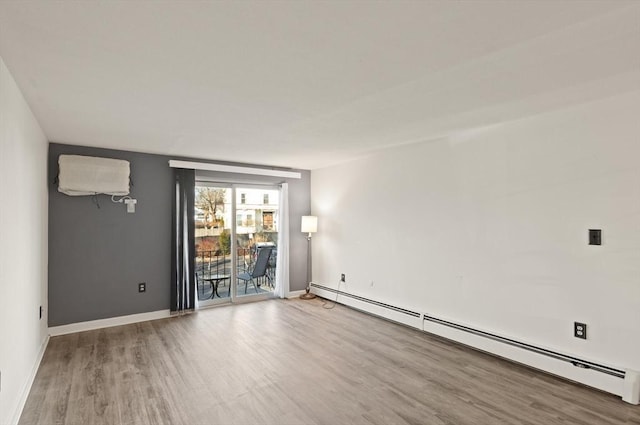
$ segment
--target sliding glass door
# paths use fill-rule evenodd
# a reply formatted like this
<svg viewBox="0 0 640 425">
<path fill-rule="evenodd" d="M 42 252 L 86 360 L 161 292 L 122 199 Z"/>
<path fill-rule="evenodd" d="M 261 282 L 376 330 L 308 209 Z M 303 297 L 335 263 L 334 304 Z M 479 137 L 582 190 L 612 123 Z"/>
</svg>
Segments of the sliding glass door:
<svg viewBox="0 0 640 425">
<path fill-rule="evenodd" d="M 196 284 L 198 307 L 247 299 L 272 297 L 275 284 L 275 272 L 277 253 L 277 223 L 279 200 L 279 189 L 269 186 L 243 186 L 214 184 L 207 182 L 196 182 L 195 195 L 195 222 Z"/>
</svg>

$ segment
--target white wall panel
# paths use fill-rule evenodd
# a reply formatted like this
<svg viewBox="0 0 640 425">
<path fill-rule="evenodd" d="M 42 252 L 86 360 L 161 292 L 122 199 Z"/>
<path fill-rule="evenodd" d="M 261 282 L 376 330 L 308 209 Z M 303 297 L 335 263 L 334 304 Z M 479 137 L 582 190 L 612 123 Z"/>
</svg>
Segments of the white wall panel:
<svg viewBox="0 0 640 425">
<path fill-rule="evenodd" d="M 370 299 L 455 320 L 513 338 L 623 368 L 640 369 L 640 247 L 640 92 L 636 92 L 471 131 L 448 138 L 380 151 L 365 158 L 312 172 L 312 213 L 319 216 L 319 230 L 313 241 L 313 281 L 334 288 L 341 273 L 347 273 L 347 291 Z M 603 246 L 588 246 L 587 237 L 589 228 L 602 228 Z M 573 338 L 573 321 L 588 323 L 588 341 Z"/>
<path fill-rule="evenodd" d="M 47 234 L 48 212 L 46 175 L 47 171 L 47 140 L 4 63 L 0 57 L 0 369 L 2 376 L 0 399 L 0 424 L 11 424 L 17 421 L 47 339 Z M 44 308 L 43 320 L 39 319 L 39 306 Z"/>
</svg>

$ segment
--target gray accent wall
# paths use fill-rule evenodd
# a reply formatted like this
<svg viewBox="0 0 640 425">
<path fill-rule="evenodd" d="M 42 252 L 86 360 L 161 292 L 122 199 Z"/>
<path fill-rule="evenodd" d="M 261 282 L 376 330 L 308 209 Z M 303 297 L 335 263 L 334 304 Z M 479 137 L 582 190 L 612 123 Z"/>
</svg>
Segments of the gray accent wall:
<svg viewBox="0 0 640 425">
<path fill-rule="evenodd" d="M 168 164 L 169 159 L 193 160 L 203 162 L 213 161 L 51 143 L 49 151 L 49 327 L 87 321 L 169 309 L 171 272 L 171 204 L 173 185 L 173 173 Z M 55 181 L 58 171 L 58 157 L 62 154 L 86 155 L 122 159 L 130 162 L 132 184 L 130 196 L 137 199 L 136 212 L 128 215 L 125 204 L 113 203 L 108 195 L 71 197 L 58 192 Z M 310 171 L 302 171 L 302 180 L 289 180 L 291 235 L 290 287 L 292 291 L 303 289 L 306 285 L 306 240 L 299 228 L 300 216 L 310 212 Z M 138 293 L 138 282 L 147 282 L 146 293 Z M 227 180 L 234 175 L 224 175 Z M 254 182 L 259 177 L 251 176 Z"/>
</svg>

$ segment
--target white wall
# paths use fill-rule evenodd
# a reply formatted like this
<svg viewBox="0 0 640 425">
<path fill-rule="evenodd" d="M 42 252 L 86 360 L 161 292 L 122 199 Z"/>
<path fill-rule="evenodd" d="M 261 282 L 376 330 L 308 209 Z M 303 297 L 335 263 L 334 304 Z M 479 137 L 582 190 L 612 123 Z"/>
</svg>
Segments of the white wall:
<svg viewBox="0 0 640 425">
<path fill-rule="evenodd" d="M 468 132 L 448 139 L 385 150 L 359 160 L 312 172 L 312 212 L 319 216 L 319 229 L 313 244 L 313 281 L 335 288 L 341 272 L 347 275 L 347 291 L 364 297 L 448 319 L 583 358 L 625 368 L 640 370 L 640 147 L 640 92 L 631 92 L 624 95 Z M 603 229 L 603 246 L 589 246 L 586 238 L 590 227 Z M 589 339 L 585 341 L 573 338 L 573 321 L 587 322 Z"/>
<path fill-rule="evenodd" d="M 39 305 L 46 308 L 47 292 L 47 241 L 48 203 L 46 179 L 47 173 L 47 140 L 5 65 L 0 57 L 0 366 L 2 385 L 0 393 L 0 424 L 10 424 L 17 421 L 47 338 L 46 310 L 42 320 L 39 320 Z"/>
</svg>

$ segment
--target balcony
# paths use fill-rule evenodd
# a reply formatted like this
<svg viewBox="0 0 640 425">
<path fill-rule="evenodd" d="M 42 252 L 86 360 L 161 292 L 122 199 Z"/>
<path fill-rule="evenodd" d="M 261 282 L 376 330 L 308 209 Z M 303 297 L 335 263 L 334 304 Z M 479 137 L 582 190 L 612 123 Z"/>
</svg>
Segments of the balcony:
<svg viewBox="0 0 640 425">
<path fill-rule="evenodd" d="M 224 254 L 218 250 L 197 250 L 195 261 L 195 271 L 197 275 L 196 285 L 198 301 L 215 300 L 230 298 L 230 290 L 232 270 L 236 274 L 252 271 L 258 252 L 263 245 L 259 243 L 248 248 L 237 248 L 236 264 L 233 268 L 231 254 Z M 273 291 L 275 284 L 276 263 L 277 251 L 274 245 L 270 244 L 273 248 L 267 268 L 267 272 L 264 277 L 256 278 L 257 290 L 259 294 L 269 293 Z M 244 281 L 238 280 L 237 296 L 245 296 L 245 286 Z M 247 287 L 246 296 L 255 295 L 256 291 L 250 282 Z"/>
</svg>

